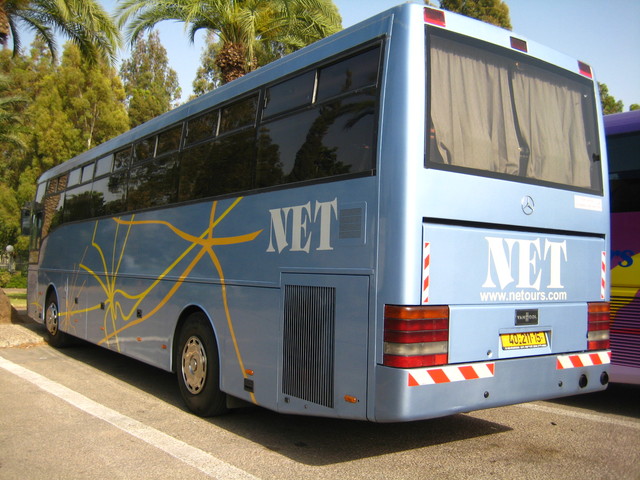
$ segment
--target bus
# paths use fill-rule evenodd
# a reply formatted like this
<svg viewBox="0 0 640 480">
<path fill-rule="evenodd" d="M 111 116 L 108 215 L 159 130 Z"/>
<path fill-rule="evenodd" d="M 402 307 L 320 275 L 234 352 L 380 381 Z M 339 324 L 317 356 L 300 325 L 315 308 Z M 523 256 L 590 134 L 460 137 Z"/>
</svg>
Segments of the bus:
<svg viewBox="0 0 640 480">
<path fill-rule="evenodd" d="M 590 66 L 511 32 L 415 2 L 393 8 L 237 79 L 45 172 L 39 179 L 32 217 L 32 246 L 29 276 L 29 314 L 43 323 L 54 347 L 75 336 L 174 373 L 187 408 L 204 417 L 247 403 L 286 413 L 386 422 L 418 420 L 528 401 L 603 390 L 609 376 L 608 186 L 598 89 Z"/>
<path fill-rule="evenodd" d="M 618 383 L 640 384 L 640 198 L 638 194 L 640 190 L 640 110 L 621 113 L 604 116 L 604 123 L 607 145 L 611 202 L 611 322 L 610 338 L 612 354 L 610 381 Z"/>
</svg>

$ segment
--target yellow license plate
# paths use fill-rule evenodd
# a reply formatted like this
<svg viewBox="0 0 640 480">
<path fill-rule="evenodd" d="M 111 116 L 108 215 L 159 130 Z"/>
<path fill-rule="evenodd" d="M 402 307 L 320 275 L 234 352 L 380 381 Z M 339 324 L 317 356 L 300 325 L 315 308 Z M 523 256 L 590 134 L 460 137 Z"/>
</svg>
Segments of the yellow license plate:
<svg viewBox="0 0 640 480">
<path fill-rule="evenodd" d="M 501 334 L 500 336 L 502 348 L 505 350 L 531 348 L 539 348 L 548 346 L 547 332 L 518 332 L 516 333 Z"/>
</svg>

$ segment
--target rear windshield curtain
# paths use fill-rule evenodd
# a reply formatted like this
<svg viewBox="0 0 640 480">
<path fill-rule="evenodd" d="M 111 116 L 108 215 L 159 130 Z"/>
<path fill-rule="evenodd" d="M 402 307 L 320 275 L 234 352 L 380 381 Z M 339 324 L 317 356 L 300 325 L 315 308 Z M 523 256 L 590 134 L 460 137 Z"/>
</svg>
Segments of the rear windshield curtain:
<svg viewBox="0 0 640 480">
<path fill-rule="evenodd" d="M 588 120 L 593 122 L 593 109 L 585 106 L 586 86 L 556 73 L 447 38 L 431 35 L 429 65 L 430 79 L 430 161 L 439 163 L 588 189 L 600 189 L 601 180 L 597 179 L 598 186 L 593 184 L 591 162 L 594 147 L 587 131 Z"/>
</svg>

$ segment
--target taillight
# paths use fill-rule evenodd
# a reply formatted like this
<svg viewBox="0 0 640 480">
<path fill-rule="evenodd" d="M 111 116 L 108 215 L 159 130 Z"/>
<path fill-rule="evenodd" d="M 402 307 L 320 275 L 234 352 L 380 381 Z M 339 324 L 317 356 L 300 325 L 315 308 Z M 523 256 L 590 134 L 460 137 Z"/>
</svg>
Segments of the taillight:
<svg viewBox="0 0 640 480">
<path fill-rule="evenodd" d="M 588 321 L 587 346 L 588 350 L 601 350 L 610 348 L 609 332 L 610 326 L 610 308 L 609 303 L 604 302 L 588 303 Z"/>
<path fill-rule="evenodd" d="M 446 27 L 445 16 L 444 11 L 430 8 L 424 8 L 424 18 L 425 22 L 434 25 L 442 27 Z"/>
<path fill-rule="evenodd" d="M 587 64 L 581 61 L 578 61 L 579 72 L 584 76 L 589 78 L 593 78 L 591 67 Z"/>
<path fill-rule="evenodd" d="M 386 305 L 385 309 L 384 324 L 384 349 L 383 364 L 390 367 L 408 368 L 441 365 L 448 364 L 449 310 L 448 306 L 398 306 Z"/>
<path fill-rule="evenodd" d="M 525 40 L 519 39 L 515 37 L 510 37 L 510 43 L 512 48 L 523 52 L 526 53 L 528 52 L 528 48 L 527 43 Z"/>
</svg>

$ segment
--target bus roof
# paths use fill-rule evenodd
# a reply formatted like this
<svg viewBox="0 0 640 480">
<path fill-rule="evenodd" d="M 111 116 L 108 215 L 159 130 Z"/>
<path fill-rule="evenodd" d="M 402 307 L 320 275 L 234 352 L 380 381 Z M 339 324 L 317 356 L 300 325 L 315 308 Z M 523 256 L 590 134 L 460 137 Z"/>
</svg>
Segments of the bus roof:
<svg viewBox="0 0 640 480">
<path fill-rule="evenodd" d="M 604 118 L 605 135 L 614 135 L 632 132 L 635 131 L 640 131 L 640 110 L 636 110 L 627 112 L 605 115 Z"/>
</svg>

